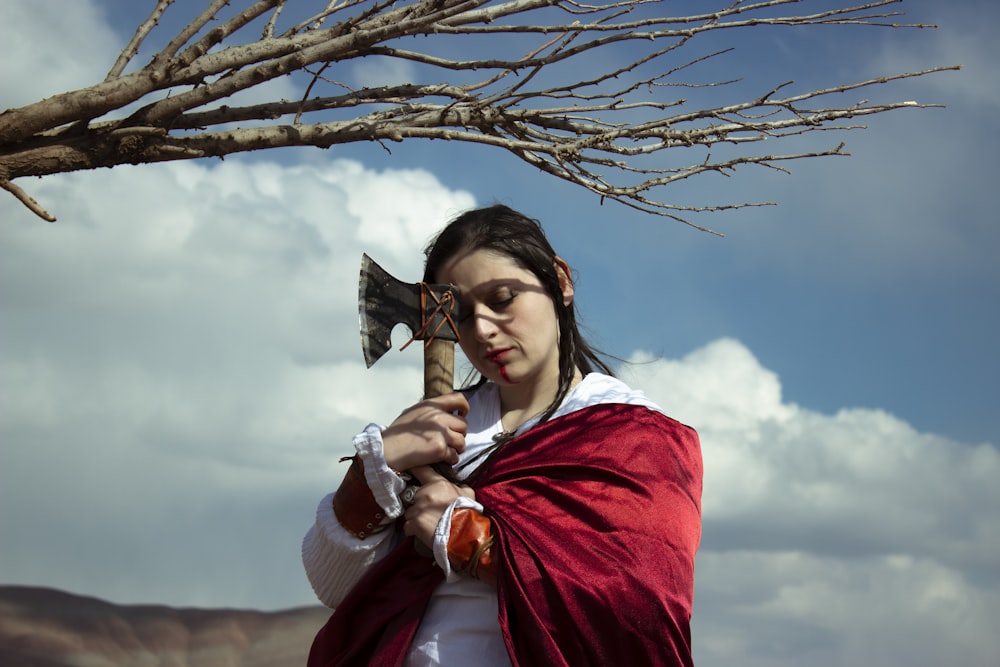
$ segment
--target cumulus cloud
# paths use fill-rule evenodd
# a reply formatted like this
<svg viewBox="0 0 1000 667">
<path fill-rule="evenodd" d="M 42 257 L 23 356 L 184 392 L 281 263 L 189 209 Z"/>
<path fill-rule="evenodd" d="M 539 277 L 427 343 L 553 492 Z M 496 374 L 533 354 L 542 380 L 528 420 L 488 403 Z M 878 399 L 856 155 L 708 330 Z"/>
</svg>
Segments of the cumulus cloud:
<svg viewBox="0 0 1000 667">
<path fill-rule="evenodd" d="M 6 444 L 0 456 L 0 518 L 5 536 L 3 561 L 6 577 L 135 599 L 254 605 L 302 602 L 295 544 L 319 496 L 340 480 L 337 463 L 363 419 L 389 419 L 420 395 L 418 348 L 389 355 L 371 370 L 363 368 L 357 317 L 358 268 L 362 247 L 402 279 L 420 279 L 420 253 L 400 254 L 398 234 L 422 244 L 448 217 L 475 204 L 470 194 L 448 190 L 428 174 L 403 171 L 372 172 L 353 162 L 291 167 L 231 160 L 213 165 L 184 163 L 57 176 L 38 182 L 36 192 L 62 215 L 54 226 L 37 222 L 12 199 L 0 201 L 4 257 L 0 264 L 0 337 L 0 438 Z M 234 544 L 258 544 L 267 552 L 282 551 L 287 573 L 271 602 L 233 578 L 227 587 L 236 598 L 208 591 L 193 573 L 217 567 Z M 127 560 L 192 581 L 189 586 L 161 581 L 140 585 L 122 571 Z M 256 528 L 250 512 L 273 513 L 275 503 L 300 504 L 275 527 L 262 520 Z M 181 559 L 194 542 L 206 553 Z"/>
<path fill-rule="evenodd" d="M 985 665 L 1000 645 L 988 627 L 1000 606 L 1000 570 L 994 557 L 1000 550 L 1000 494 L 994 481 L 1000 477 L 1000 452 L 992 445 L 969 446 L 916 430 L 882 410 L 853 408 L 825 416 L 783 400 L 779 380 L 738 341 L 722 338 L 678 360 L 655 359 L 640 353 L 631 358 L 627 376 L 676 417 L 700 430 L 705 461 L 704 538 L 698 564 L 696 625 L 705 664 L 798 665 L 910 664 L 935 665 L 956 662 Z"/>
<path fill-rule="evenodd" d="M 40 224 L 13 201 L 0 201 L 0 242 L 7 249 L 0 264 L 0 440 L 0 528 L 5 536 L 2 561 L 7 581 L 52 585 L 116 600 L 273 608 L 312 602 L 298 559 L 298 542 L 319 497 L 339 482 L 350 437 L 368 420 L 389 420 L 420 393 L 419 352 L 393 353 L 366 370 L 357 348 L 357 258 L 367 250 L 404 280 L 420 277 L 419 246 L 443 221 L 475 203 L 469 194 L 450 191 L 425 172 L 374 172 L 352 162 L 291 166 L 233 161 L 160 165 L 53 177 L 37 183 L 39 197 L 59 204 L 61 222 Z M 706 467 L 704 543 L 699 557 L 695 629 L 700 665 L 852 665 L 873 656 L 876 664 L 939 664 L 945 653 L 975 666 L 1000 647 L 985 626 L 1000 608 L 997 568 L 1000 458 L 994 445 L 969 446 L 920 431 L 882 410 L 853 407 L 828 415 L 804 409 L 783 397 L 780 379 L 737 340 L 720 338 L 677 360 L 634 354 L 624 375 L 702 435 Z"/>
<path fill-rule="evenodd" d="M 219 164 L 187 163 L 54 176 L 29 184 L 32 193 L 61 218 L 54 226 L 40 223 L 10 197 L 0 198 L 0 554 L 3 582 L 49 585 L 126 602 L 273 608 L 314 602 L 299 565 L 298 544 L 320 496 L 339 481 L 350 436 L 369 419 L 387 420 L 415 399 L 420 385 L 419 351 L 392 352 L 369 370 L 360 358 L 356 308 L 358 258 L 365 250 L 403 280 L 420 278 L 419 248 L 443 221 L 476 203 L 470 194 L 451 190 L 426 171 L 374 171 L 350 160 L 291 166 L 231 159 Z M 699 666 L 994 665 L 1000 642 L 990 623 L 1000 614 L 998 443 L 971 445 L 923 432 L 879 408 L 848 407 L 829 415 L 806 410 L 782 395 L 782 381 L 737 340 L 720 339 L 675 360 L 637 353 L 627 371 L 632 382 L 701 433 L 706 464 L 704 541 L 699 558 L 694 633 Z M 948 248 L 948 215 L 912 215 L 956 200 L 940 195 L 969 177 L 964 166 L 975 130 L 954 126 L 924 134 L 949 140 L 949 159 L 935 158 L 951 175 L 932 187 L 909 170 L 885 168 L 847 183 L 842 164 L 825 163 L 810 188 L 795 174 L 804 201 L 780 197 L 807 225 L 848 191 L 866 215 L 826 225 L 847 230 L 837 244 L 757 227 L 767 265 L 854 266 L 863 254 L 926 273 L 928 255 Z M 1 106 L 13 106 L 100 79 L 114 58 L 90 45 L 120 43 L 89 3 L 4 3 L 0 9 L 8 51 L 30 54 L 39 67 L 25 70 L 21 57 L 0 60 Z M 963 61 L 980 75 L 980 50 L 959 54 L 963 42 L 947 37 L 942 59 Z M 360 71 L 365 81 L 403 81 L 407 71 Z M 905 186 L 906 198 L 867 196 L 890 185 Z M 997 88 L 962 79 L 988 103 Z M 60 35 L 60 48 L 38 49 L 40 35 Z M 981 251 L 996 247 L 979 236 L 957 235 Z M 982 47 L 988 20 L 968 35 Z"/>
<path fill-rule="evenodd" d="M 368 57 L 358 61 L 352 68 L 352 74 L 355 84 L 359 87 L 373 87 L 413 83 L 417 80 L 415 67 L 410 62 L 388 58 Z"/>
<path fill-rule="evenodd" d="M 26 105 L 56 94 L 88 87 L 102 82 L 130 36 L 116 33 L 109 23 L 105 6 L 95 0 L 84 0 L 68 3 L 57 0 L 36 0 L 31 3 L 4 3 L 0 8 L 0 40 L 8 56 L 0 60 L 0 110 Z M 219 104 L 241 106 L 300 97 L 302 89 L 288 77 L 281 77 L 221 100 Z M 169 10 L 131 63 L 128 71 L 146 64 L 150 55 L 174 36 L 169 31 L 179 29 L 182 22 L 194 17 Z M 122 117 L 150 102 L 150 98 L 144 98 L 113 113 L 110 117 Z M 216 129 L 228 129 L 237 126 L 226 124 Z M 259 124 L 251 122 L 239 124 L 243 126 Z"/>
<path fill-rule="evenodd" d="M 119 41 L 96 6 L 90 2 L 65 2 L 42 0 L 30 3 L 11 2 L 0 5 L 0 33 L 6 55 L 0 61 L 0 110 L 22 106 L 61 92 L 102 81 L 113 63 L 103 49 L 93 48 L 95 44 L 115 44 Z M 58 36 L 59 48 L 50 48 L 53 36 Z"/>
</svg>

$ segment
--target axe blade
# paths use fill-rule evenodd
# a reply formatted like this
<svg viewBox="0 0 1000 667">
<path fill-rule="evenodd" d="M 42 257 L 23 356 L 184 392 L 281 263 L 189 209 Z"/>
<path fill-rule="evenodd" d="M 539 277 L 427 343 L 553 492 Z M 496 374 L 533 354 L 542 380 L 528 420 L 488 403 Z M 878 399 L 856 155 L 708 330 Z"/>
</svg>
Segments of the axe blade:
<svg viewBox="0 0 1000 667">
<path fill-rule="evenodd" d="M 434 304 L 421 305 L 421 285 L 406 283 L 394 278 L 367 255 L 363 253 L 359 283 L 359 319 L 362 347 L 366 363 L 369 368 L 391 348 L 391 332 L 399 323 L 405 324 L 415 337 L 422 330 L 425 317 L 431 321 L 427 329 L 438 339 L 456 341 L 457 334 L 439 312 L 435 312 Z M 457 290 L 453 286 L 433 285 L 428 288 L 436 294 L 453 291 L 452 297 L 457 296 Z M 457 317 L 457 300 L 453 297 L 449 302 L 454 305 L 453 317 Z"/>
</svg>

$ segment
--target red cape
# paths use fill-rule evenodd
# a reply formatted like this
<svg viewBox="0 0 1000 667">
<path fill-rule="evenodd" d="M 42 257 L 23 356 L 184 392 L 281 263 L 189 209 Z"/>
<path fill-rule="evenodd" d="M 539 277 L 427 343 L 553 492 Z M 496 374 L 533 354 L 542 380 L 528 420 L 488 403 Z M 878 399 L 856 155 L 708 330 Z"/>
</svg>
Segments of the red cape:
<svg viewBox="0 0 1000 667">
<path fill-rule="evenodd" d="M 700 538 L 701 456 L 697 435 L 692 429 L 646 407 L 602 403 L 541 424 L 507 444 L 500 453 L 486 462 L 472 484 L 494 527 L 500 626 L 514 667 L 637 665 L 691 666 L 690 623 L 693 595 L 694 558 Z M 416 553 L 411 537 L 373 567 L 351 591 L 313 642 L 308 667 L 402 665 L 433 590 L 444 578 L 432 560 Z"/>
</svg>

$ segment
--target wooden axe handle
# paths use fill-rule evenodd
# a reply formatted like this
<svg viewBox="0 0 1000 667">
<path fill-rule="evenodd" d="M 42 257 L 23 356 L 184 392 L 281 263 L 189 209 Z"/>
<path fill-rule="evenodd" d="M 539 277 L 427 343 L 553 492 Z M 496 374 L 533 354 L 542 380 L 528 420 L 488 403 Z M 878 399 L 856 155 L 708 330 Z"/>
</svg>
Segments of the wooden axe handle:
<svg viewBox="0 0 1000 667">
<path fill-rule="evenodd" d="M 454 341 L 433 339 L 424 347 L 424 398 L 428 399 L 454 392 Z"/>
<path fill-rule="evenodd" d="M 454 341 L 433 339 L 424 348 L 424 399 L 437 397 L 454 391 Z M 458 479 L 451 466 L 442 462 L 432 465 L 437 472 L 450 481 L 457 483 Z"/>
</svg>

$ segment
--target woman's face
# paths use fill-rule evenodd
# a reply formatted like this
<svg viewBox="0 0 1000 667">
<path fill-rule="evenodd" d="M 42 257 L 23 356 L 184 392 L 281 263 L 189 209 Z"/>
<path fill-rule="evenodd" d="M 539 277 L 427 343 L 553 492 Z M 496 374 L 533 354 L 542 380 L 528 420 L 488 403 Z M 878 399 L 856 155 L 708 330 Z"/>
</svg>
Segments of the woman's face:
<svg viewBox="0 0 1000 667">
<path fill-rule="evenodd" d="M 511 257 L 492 250 L 473 250 L 460 253 L 443 264 L 436 277 L 436 282 L 455 284 L 460 290 L 460 325 L 461 347 L 472 364 L 482 375 L 504 387 L 518 387 L 530 391 L 554 389 L 558 386 L 559 370 L 559 329 L 554 302 L 534 273 L 520 266 Z M 573 290 L 568 268 L 561 259 L 556 259 L 556 265 L 562 287 L 564 303 L 572 302 Z"/>
</svg>

